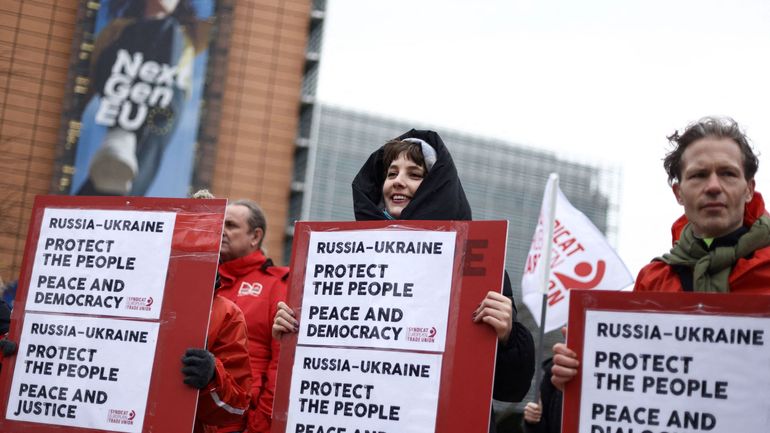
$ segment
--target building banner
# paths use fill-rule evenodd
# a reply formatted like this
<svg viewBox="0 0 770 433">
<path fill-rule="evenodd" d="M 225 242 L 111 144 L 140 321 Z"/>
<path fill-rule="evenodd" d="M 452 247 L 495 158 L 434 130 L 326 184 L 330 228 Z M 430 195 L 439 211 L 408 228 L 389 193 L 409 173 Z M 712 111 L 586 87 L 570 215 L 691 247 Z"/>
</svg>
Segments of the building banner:
<svg viewBox="0 0 770 433">
<path fill-rule="evenodd" d="M 211 200 L 49 196 L 36 198 L 16 303 L 12 313 L 10 339 L 19 343 L 17 355 L 4 359 L 0 383 L 0 432 L 9 433 L 32 431 L 55 427 L 62 432 L 112 431 L 117 432 L 192 431 L 198 391 L 183 384 L 180 359 L 188 347 L 204 347 L 226 200 Z"/>
<path fill-rule="evenodd" d="M 71 75 L 74 81 L 65 113 L 65 144 L 61 159 L 61 172 L 56 182 L 55 191 L 75 195 L 114 195 L 182 197 L 188 194 L 192 180 L 201 124 L 207 120 L 201 118 L 216 0 L 142 1 L 103 0 L 82 2 L 80 14 L 81 42 L 75 51 Z"/>
<path fill-rule="evenodd" d="M 577 352 L 581 362 L 579 376 L 566 385 L 564 397 L 564 433 L 664 433 L 668 432 L 753 433 L 766 432 L 770 421 L 770 375 L 766 374 L 770 361 L 770 297 L 758 295 L 675 293 L 625 293 L 576 290 L 571 294 L 567 344 Z"/>
<path fill-rule="evenodd" d="M 446 432 L 487 431 L 497 338 L 490 327 L 472 323 L 472 313 L 489 290 L 502 290 L 507 223 L 503 221 L 477 222 L 395 222 L 319 223 L 296 223 L 289 304 L 298 312 L 299 333 L 283 337 L 274 412 L 273 432 Z"/>
</svg>

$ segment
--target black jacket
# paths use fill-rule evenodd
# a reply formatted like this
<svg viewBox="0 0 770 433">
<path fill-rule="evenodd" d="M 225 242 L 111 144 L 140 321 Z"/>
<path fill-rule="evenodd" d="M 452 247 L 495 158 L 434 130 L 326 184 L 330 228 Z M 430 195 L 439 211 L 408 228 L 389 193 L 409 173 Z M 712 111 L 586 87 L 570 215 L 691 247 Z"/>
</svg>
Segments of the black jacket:
<svg viewBox="0 0 770 433">
<path fill-rule="evenodd" d="M 396 139 L 419 138 L 431 145 L 436 150 L 437 160 L 428 172 L 408 205 L 401 213 L 400 219 L 409 220 L 472 220 L 471 209 L 465 194 L 452 158 L 438 134 L 432 131 L 412 129 Z M 516 307 L 514 302 L 513 307 L 514 320 L 510 336 L 507 343 L 498 345 L 494 383 L 493 399 L 514 402 L 522 400 L 529 389 L 534 370 L 534 340 L 529 330 L 516 320 Z M 385 178 L 385 168 L 383 164 L 383 148 L 381 147 L 370 156 L 353 180 L 353 202 L 356 220 L 382 220 L 387 219 L 382 202 L 382 188 Z M 512 299 L 512 291 L 509 277 L 506 272 L 504 276 L 503 294 Z M 492 414 L 489 432 L 495 432 L 494 418 Z"/>
</svg>

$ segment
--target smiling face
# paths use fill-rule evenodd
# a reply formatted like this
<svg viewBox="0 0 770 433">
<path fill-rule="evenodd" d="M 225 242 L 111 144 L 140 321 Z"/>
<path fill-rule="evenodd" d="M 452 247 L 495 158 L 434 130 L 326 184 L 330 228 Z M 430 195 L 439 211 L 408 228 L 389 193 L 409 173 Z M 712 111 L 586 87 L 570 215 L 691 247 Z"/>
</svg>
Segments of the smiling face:
<svg viewBox="0 0 770 433">
<path fill-rule="evenodd" d="M 415 193 L 422 182 L 425 175 L 425 170 L 423 166 L 419 165 L 407 157 L 406 152 L 402 152 L 396 159 L 392 161 L 388 168 L 383 186 L 383 200 L 387 211 L 393 218 L 400 218 L 402 211 L 411 201 Z"/>
<path fill-rule="evenodd" d="M 745 204 L 749 202 L 753 196 L 755 181 L 746 179 L 743 164 L 743 157 L 739 147 L 735 141 L 729 138 L 706 137 L 695 141 L 686 148 L 682 155 L 680 181 L 671 187 L 679 203 L 684 206 L 685 214 L 692 225 L 696 236 L 707 238 L 723 236 L 739 228 L 743 222 Z"/>
</svg>

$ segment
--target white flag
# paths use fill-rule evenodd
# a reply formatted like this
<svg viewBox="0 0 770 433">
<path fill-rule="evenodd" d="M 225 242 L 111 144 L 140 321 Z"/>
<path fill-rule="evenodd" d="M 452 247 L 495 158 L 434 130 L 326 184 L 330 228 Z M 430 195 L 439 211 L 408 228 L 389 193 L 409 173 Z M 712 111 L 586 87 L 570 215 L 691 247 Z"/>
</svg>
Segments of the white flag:
<svg viewBox="0 0 770 433">
<path fill-rule="evenodd" d="M 544 331 L 548 332 L 566 324 L 568 316 L 569 295 L 570 289 L 620 290 L 633 283 L 633 278 L 626 266 L 607 242 L 604 236 L 585 215 L 571 205 L 555 182 L 552 187 L 550 181 L 544 196 L 539 219 L 525 265 L 521 286 L 524 302 L 534 316 L 536 323 L 540 324 L 543 290 L 547 293 L 547 310 Z M 551 273 L 548 279 L 547 287 L 543 287 L 546 266 L 544 257 L 546 232 L 547 198 L 551 187 L 557 188 L 555 216 L 551 241 Z"/>
</svg>

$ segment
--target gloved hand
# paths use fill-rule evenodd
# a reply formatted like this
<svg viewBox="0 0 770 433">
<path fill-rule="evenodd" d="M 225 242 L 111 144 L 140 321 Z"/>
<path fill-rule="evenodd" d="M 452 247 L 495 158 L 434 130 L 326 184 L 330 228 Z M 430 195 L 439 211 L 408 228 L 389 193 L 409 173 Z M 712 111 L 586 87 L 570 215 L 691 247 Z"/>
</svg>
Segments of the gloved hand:
<svg viewBox="0 0 770 433">
<path fill-rule="evenodd" d="M 4 355 L 2 356 L 7 357 L 16 353 L 17 349 L 17 344 L 13 341 L 6 339 L 2 339 L 0 342 L 0 351 Z"/>
<path fill-rule="evenodd" d="M 191 386 L 202 390 L 213 378 L 215 370 L 215 358 L 212 353 L 204 349 L 189 348 L 181 359 L 184 366 L 181 370 L 184 376 L 184 383 Z"/>
</svg>

